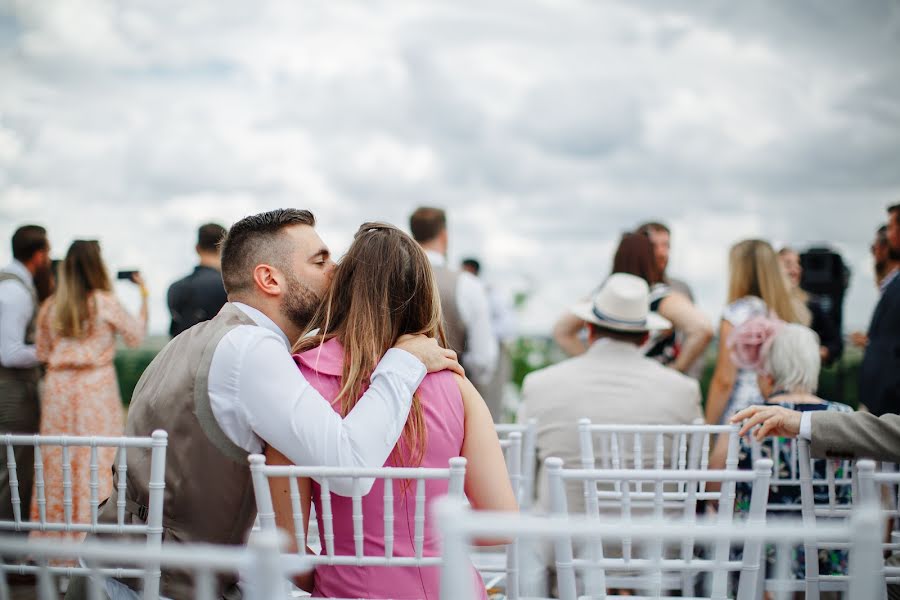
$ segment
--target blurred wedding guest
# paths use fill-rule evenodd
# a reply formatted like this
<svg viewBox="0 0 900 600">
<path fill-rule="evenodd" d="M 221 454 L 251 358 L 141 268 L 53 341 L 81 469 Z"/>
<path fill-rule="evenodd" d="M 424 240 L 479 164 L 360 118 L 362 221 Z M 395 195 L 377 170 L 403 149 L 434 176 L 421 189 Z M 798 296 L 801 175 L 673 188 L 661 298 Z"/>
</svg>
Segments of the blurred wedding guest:
<svg viewBox="0 0 900 600">
<path fill-rule="evenodd" d="M 148 292 L 139 273 L 132 275 L 133 282 L 139 286 L 141 297 L 140 314 L 132 316 L 114 295 L 98 242 L 94 240 L 76 240 L 71 245 L 65 258 L 56 293 L 41 307 L 37 322 L 36 350 L 38 358 L 47 364 L 40 423 L 40 435 L 122 436 L 124 427 L 124 412 L 113 362 L 118 334 L 129 347 L 137 347 L 146 334 Z M 71 466 L 71 512 L 73 522 L 90 523 L 90 448 L 70 448 Z M 49 520 L 62 521 L 66 500 L 63 496 L 61 447 L 43 450 L 44 474 L 46 489 L 46 513 Z M 99 448 L 98 452 L 99 464 L 99 499 L 108 498 L 112 485 L 112 465 L 115 459 L 115 448 Z M 31 532 L 36 537 L 83 538 L 85 534 L 58 532 Z M 37 519 L 37 504 L 32 507 L 32 519 Z"/>
<path fill-rule="evenodd" d="M 875 238 L 870 249 L 873 257 L 874 265 L 875 283 L 879 293 L 883 292 L 882 283 L 900 267 L 900 252 L 891 250 L 887 235 L 887 225 L 882 225 L 876 232 Z M 865 348 L 868 342 L 868 338 L 865 332 L 855 331 L 850 334 L 850 341 L 859 348 Z"/>
<path fill-rule="evenodd" d="M 738 368 L 731 360 L 725 346 L 733 329 L 753 317 L 773 314 L 785 322 L 802 323 L 806 312 L 800 313 L 796 304 L 793 300 L 776 254 L 769 243 L 763 240 L 751 239 L 739 242 L 731 248 L 729 256 L 729 272 L 728 303 L 723 312 L 719 332 L 719 350 L 715 368 L 708 392 L 706 407 L 706 421 L 715 425 L 740 410 L 763 401 L 757 382 L 755 371 Z"/>
<path fill-rule="evenodd" d="M 843 352 L 843 340 L 835 322 L 819 303 L 800 287 L 802 276 L 802 268 L 799 255 L 793 248 L 785 247 L 778 251 L 779 261 L 789 284 L 789 290 L 796 304 L 795 308 L 803 320 L 802 324 L 810 327 L 818 335 L 821 342 L 820 352 L 822 364 L 827 366 L 839 359 Z M 803 314 L 804 309 L 809 312 L 807 321 L 807 315 Z"/>
<path fill-rule="evenodd" d="M 412 238 L 392 225 L 367 222 L 360 227 L 350 248 L 335 268 L 333 283 L 294 350 L 301 373 L 332 405 L 334 410 L 345 417 L 357 404 L 381 356 L 405 334 L 423 334 L 443 339 L 440 299 L 428 258 Z M 446 468 L 450 458 L 462 456 L 468 459 L 464 485 L 467 498 L 475 510 L 515 511 L 517 506 L 490 413 L 474 386 L 464 377 L 445 371 L 426 375 L 416 393 L 399 442 L 384 466 Z M 439 567 L 394 567 L 389 577 L 377 577 L 365 566 L 318 566 L 315 571 L 313 596 L 348 598 L 437 598 L 440 586 Z M 415 486 L 399 484 L 394 493 L 394 513 L 399 523 L 393 546 L 394 557 L 415 557 L 414 533 L 417 518 L 413 513 Z M 384 480 L 378 480 L 362 502 L 366 554 L 384 555 Z M 354 554 L 355 536 L 353 499 L 332 494 L 330 501 L 335 520 L 335 554 Z M 422 531 L 425 556 L 440 556 L 438 534 L 430 518 L 430 503 L 448 492 L 448 481 L 425 482 L 428 507 Z M 323 515 L 320 484 L 303 479 L 301 486 L 312 486 L 317 515 Z M 479 575 L 472 568 L 472 583 L 482 598 L 487 598 Z M 320 518 L 319 531 L 325 530 Z"/>
<path fill-rule="evenodd" d="M 219 244 L 226 232 L 223 226 L 213 223 L 207 223 L 198 228 L 198 239 L 195 249 L 199 258 L 199 263 L 192 273 L 172 284 L 168 290 L 167 299 L 171 317 L 169 333 L 173 337 L 196 324 L 210 319 L 215 316 L 226 302 L 227 298 L 221 274 L 221 263 Z"/>
<path fill-rule="evenodd" d="M 681 293 L 693 302 L 694 298 L 692 291 L 686 282 L 670 276 L 667 271 L 669 262 L 671 235 L 670 229 L 665 225 L 659 222 L 652 221 L 642 224 L 635 231 L 645 235 L 651 240 L 654 256 L 661 280 L 673 290 Z"/>
<path fill-rule="evenodd" d="M 499 347 L 491 321 L 490 304 L 484 287 L 478 279 L 468 272 L 451 269 L 447 264 L 448 236 L 446 214 L 443 209 L 430 207 L 419 207 L 410 216 L 410 229 L 412 236 L 424 250 L 432 266 L 439 290 L 443 315 L 443 323 L 449 348 L 457 352 L 468 377 L 484 397 L 497 368 Z M 499 419 L 501 415 L 501 407 L 497 398 L 493 398 L 489 408 L 494 418 Z"/>
<path fill-rule="evenodd" d="M 496 423 L 504 420 L 503 400 L 506 384 L 511 380 L 512 372 L 512 364 L 510 352 L 510 345 L 516 340 L 516 317 L 514 308 L 510 298 L 495 286 L 485 282 L 484 286 L 488 298 L 492 325 L 498 340 L 498 356 L 497 367 L 491 381 L 483 390 L 483 395 L 489 407 L 496 407 L 497 411 L 492 411 Z M 462 270 L 480 278 L 481 264 L 476 258 L 466 258 L 461 263 Z"/>
<path fill-rule="evenodd" d="M 642 348 L 646 356 L 683 373 L 688 371 L 705 350 L 713 335 L 712 327 L 707 317 L 683 294 L 674 290 L 663 281 L 649 238 L 641 233 L 626 233 L 622 237 L 613 260 L 612 273 L 627 273 L 642 278 L 650 288 L 650 310 L 657 312 L 672 323 L 672 327 L 662 331 L 652 331 Z M 572 356 L 585 352 L 586 346 L 578 334 L 586 323 L 570 312 L 566 312 L 559 320 L 554 329 L 554 337 L 561 347 Z M 682 332 L 684 342 L 679 344 L 675 331 Z"/>
<path fill-rule="evenodd" d="M 41 375 L 40 362 L 35 345 L 35 325 L 39 308 L 39 298 L 34 282 L 42 274 L 50 271 L 50 247 L 45 228 L 35 225 L 25 225 L 17 229 L 12 236 L 12 262 L 0 272 L 0 432 L 32 434 L 39 432 L 40 409 L 38 383 Z M 27 518 L 32 492 L 34 449 L 30 446 L 19 446 L 14 449 L 20 498 L 24 507 L 23 517 Z M 13 521 L 13 510 L 7 462 L 4 457 L 0 462 L 0 519 Z"/>
<path fill-rule="evenodd" d="M 617 273 L 610 275 L 590 300 L 573 306 L 570 311 L 587 324 L 590 347 L 585 353 L 529 374 L 524 381 L 519 419 L 536 418 L 539 424 L 536 446 L 540 466 L 549 457 L 560 457 L 568 468 L 580 465 L 580 450 L 576 426 L 578 420 L 585 417 L 602 424 L 690 424 L 701 417 L 701 396 L 698 382 L 645 356 L 641 349 L 652 332 L 670 330 L 671 322 L 649 310 L 651 290 L 644 279 L 630 274 Z M 550 493 L 546 475 L 541 468 L 538 478 L 537 502 L 541 509 L 550 511 Z M 585 513 L 583 489 L 567 488 L 568 509 L 572 514 Z M 645 437 L 644 456 L 654 456 L 654 440 Z M 631 462 L 633 449 L 629 446 L 622 448 L 622 461 Z"/>
<path fill-rule="evenodd" d="M 779 320 L 757 315 L 734 328 L 728 343 L 731 357 L 740 367 L 755 372 L 766 407 L 776 406 L 803 413 L 821 411 L 844 413 L 852 412 L 852 408 L 844 404 L 822 400 L 814 395 L 818 385 L 820 366 L 820 341 L 813 330 L 798 324 L 786 324 Z M 772 458 L 776 464 L 787 466 L 792 464 L 792 446 L 786 443 L 774 444 L 770 439 L 760 444 L 758 457 L 754 455 L 754 446 L 748 436 L 742 436 L 740 440 L 738 469 L 751 469 L 756 458 Z M 819 573 L 825 575 L 846 574 L 848 556 L 846 550 L 820 549 L 819 554 Z M 800 489 L 796 486 L 772 486 L 769 495 L 768 505 L 800 505 Z M 739 483 L 736 487 L 735 511 L 746 512 L 749 508 L 751 484 Z M 794 577 L 802 580 L 805 576 L 804 554 L 801 546 L 793 552 L 791 566 Z M 710 459 L 710 469 L 725 469 L 727 442 L 715 450 Z M 836 486 L 836 501 L 840 504 L 850 504 L 850 486 Z M 814 461 L 813 478 L 824 479 L 826 474 L 825 460 Z M 815 492 L 817 503 L 828 503 L 828 489 L 817 486 Z M 767 556 L 767 570 L 774 574 L 774 552 Z M 840 465 L 836 476 L 841 477 Z"/>
</svg>

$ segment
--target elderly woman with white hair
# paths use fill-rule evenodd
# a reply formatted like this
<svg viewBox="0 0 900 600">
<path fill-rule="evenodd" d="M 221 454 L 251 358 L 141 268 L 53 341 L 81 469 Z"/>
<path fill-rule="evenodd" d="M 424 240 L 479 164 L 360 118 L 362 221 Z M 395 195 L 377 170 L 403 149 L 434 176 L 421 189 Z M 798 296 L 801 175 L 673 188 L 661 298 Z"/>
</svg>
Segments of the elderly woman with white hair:
<svg viewBox="0 0 900 600">
<path fill-rule="evenodd" d="M 807 327 L 766 317 L 754 317 L 735 329 L 728 341 L 732 361 L 740 368 L 756 370 L 759 387 L 766 404 L 776 405 L 798 411 L 827 411 L 852 412 L 853 408 L 841 403 L 825 401 L 815 396 L 820 370 L 820 343 L 817 334 Z M 847 552 L 838 550 L 819 550 L 820 574 L 846 574 Z M 783 472 L 778 475 L 788 479 L 791 462 L 790 445 L 782 441 L 776 447 L 770 439 L 760 443 L 761 458 L 771 458 L 775 447 L 779 448 L 780 458 L 776 463 Z M 799 486 L 778 486 L 770 489 L 769 504 L 801 504 Z M 739 457 L 739 469 L 752 469 L 753 450 L 750 435 L 741 438 Z M 736 488 L 735 512 L 749 511 L 750 491 L 749 484 L 738 484 Z M 802 579 L 805 574 L 803 548 L 798 546 L 792 554 L 792 568 L 795 577 Z M 838 503 L 850 503 L 850 486 L 838 486 Z M 825 478 L 826 460 L 816 460 L 814 467 L 814 478 Z M 724 468 L 724 457 L 711 457 L 711 468 Z M 803 398 L 803 403 L 787 402 L 783 399 L 789 394 Z M 823 494 L 822 502 L 827 501 L 827 489 L 815 489 L 816 495 Z"/>
</svg>

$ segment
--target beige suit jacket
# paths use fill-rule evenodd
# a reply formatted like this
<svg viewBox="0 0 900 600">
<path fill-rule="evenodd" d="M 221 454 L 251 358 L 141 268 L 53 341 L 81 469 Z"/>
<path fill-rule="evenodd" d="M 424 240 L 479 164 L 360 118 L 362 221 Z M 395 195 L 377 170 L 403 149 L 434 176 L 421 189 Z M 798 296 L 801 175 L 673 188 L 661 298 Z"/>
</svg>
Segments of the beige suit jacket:
<svg viewBox="0 0 900 600">
<path fill-rule="evenodd" d="M 870 458 L 881 461 L 900 462 L 900 414 L 884 414 L 880 418 L 865 412 L 843 413 L 824 411 L 818 411 L 811 414 L 811 452 L 814 457 Z"/>
<path fill-rule="evenodd" d="M 579 419 L 588 418 L 595 424 L 690 424 L 701 417 L 700 390 L 697 381 L 645 357 L 635 345 L 603 338 L 592 345 L 586 353 L 530 374 L 523 383 L 523 402 L 519 419 L 535 417 L 538 421 L 537 452 L 541 467 L 538 476 L 538 507 L 549 511 L 549 495 L 542 462 L 548 457 L 560 457 L 568 469 L 581 467 L 577 424 Z M 583 490 L 574 487 L 567 491 L 569 513 L 584 512 Z"/>
</svg>

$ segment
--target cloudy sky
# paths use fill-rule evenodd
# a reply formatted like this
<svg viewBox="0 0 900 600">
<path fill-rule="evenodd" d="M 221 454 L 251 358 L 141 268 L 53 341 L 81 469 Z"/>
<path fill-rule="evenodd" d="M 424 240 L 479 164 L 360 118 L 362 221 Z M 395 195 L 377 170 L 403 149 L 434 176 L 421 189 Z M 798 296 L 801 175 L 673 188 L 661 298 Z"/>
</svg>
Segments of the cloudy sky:
<svg viewBox="0 0 900 600">
<path fill-rule="evenodd" d="M 520 320 L 527 331 L 546 332 L 559 312 L 605 277 L 619 233 L 650 217 L 673 227 L 672 273 L 689 281 L 709 316 L 717 319 L 726 295 L 728 246 L 743 237 L 759 236 L 800 245 L 826 241 L 840 250 L 853 271 L 845 318 L 850 326 L 864 326 L 876 300 L 867 248 L 888 204 L 900 201 L 900 13 L 897 2 L 618 2 L 610 1 L 408 2 L 219 2 L 68 0 L 0 0 L 0 239 L 26 221 L 46 224 L 57 256 L 77 237 L 100 238 L 111 268 L 141 268 L 150 280 L 153 331 L 164 332 L 168 317 L 163 298 L 168 284 L 192 268 L 195 227 L 208 219 L 228 223 L 247 214 L 281 206 L 309 207 L 318 215 L 322 237 L 340 254 L 361 221 L 376 219 L 402 224 L 417 204 L 441 205 L 450 211 L 451 257 L 481 256 L 489 278 L 508 289 L 527 289 L 532 296 Z M 136 303 L 136 291 L 122 287 L 125 302 Z M 4 243 L 0 261 L 11 259 Z"/>
</svg>

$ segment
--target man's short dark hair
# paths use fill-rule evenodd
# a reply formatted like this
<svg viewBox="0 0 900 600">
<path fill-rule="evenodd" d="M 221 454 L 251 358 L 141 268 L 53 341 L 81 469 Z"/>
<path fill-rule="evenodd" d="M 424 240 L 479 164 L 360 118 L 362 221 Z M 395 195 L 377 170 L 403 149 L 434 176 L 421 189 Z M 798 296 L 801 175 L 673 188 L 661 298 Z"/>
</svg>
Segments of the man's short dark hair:
<svg viewBox="0 0 900 600">
<path fill-rule="evenodd" d="M 900 217 L 900 203 L 895 204 L 891 205 L 887 208 L 887 212 L 890 214 L 895 214 L 899 219 Z"/>
<path fill-rule="evenodd" d="M 13 234 L 11 244 L 14 259 L 24 263 L 31 259 L 35 253 L 49 249 L 49 244 L 46 229 L 38 225 L 25 225 L 18 228 Z"/>
<path fill-rule="evenodd" d="M 418 207 L 412 214 L 410 218 L 410 229 L 412 236 L 417 242 L 426 243 L 436 238 L 440 233 L 446 229 L 446 215 L 443 209 L 431 207 Z"/>
<path fill-rule="evenodd" d="M 283 269 L 290 251 L 279 235 L 285 227 L 297 225 L 315 226 L 315 219 L 311 211 L 295 209 L 278 209 L 246 217 L 233 224 L 221 243 L 221 262 L 224 287 L 229 295 L 251 289 L 254 269 L 258 264 L 267 263 Z"/>
<path fill-rule="evenodd" d="M 636 232 L 641 234 L 648 235 L 652 232 L 664 232 L 671 235 L 670 229 L 666 225 L 659 222 L 654 221 L 650 221 L 642 224 L 636 229 Z"/>
<path fill-rule="evenodd" d="M 597 325 L 593 323 L 588 323 L 589 328 L 591 329 L 594 336 L 600 338 L 606 338 L 639 346 L 644 342 L 648 334 L 646 331 L 634 332 L 627 332 L 611 329 Z"/>
<path fill-rule="evenodd" d="M 207 252 L 217 252 L 220 243 L 226 234 L 225 228 L 217 223 L 208 223 L 198 227 L 198 236 L 197 245 L 198 249 Z"/>
<path fill-rule="evenodd" d="M 461 261 L 462 266 L 470 268 L 475 275 L 479 274 L 481 269 L 480 264 L 478 260 L 473 258 L 467 258 Z"/>
</svg>

